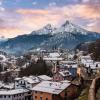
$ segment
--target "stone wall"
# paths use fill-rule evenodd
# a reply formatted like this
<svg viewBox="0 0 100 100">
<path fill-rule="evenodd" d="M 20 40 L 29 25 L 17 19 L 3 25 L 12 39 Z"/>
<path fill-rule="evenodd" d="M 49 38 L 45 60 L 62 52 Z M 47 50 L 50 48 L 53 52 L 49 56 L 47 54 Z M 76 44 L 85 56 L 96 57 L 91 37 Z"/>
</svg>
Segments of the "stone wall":
<svg viewBox="0 0 100 100">
<path fill-rule="evenodd" d="M 89 90 L 88 100 L 96 100 L 96 93 L 99 86 L 100 88 L 100 76 L 99 76 L 94 79 L 93 80 Z"/>
</svg>

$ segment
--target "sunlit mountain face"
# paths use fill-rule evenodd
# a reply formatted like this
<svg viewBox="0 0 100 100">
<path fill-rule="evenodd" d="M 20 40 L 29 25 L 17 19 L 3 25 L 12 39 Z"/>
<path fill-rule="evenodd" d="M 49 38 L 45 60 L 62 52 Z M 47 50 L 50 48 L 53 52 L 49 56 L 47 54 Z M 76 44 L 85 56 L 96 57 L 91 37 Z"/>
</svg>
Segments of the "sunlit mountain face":
<svg viewBox="0 0 100 100">
<path fill-rule="evenodd" d="M 90 42 L 100 38 L 100 34 L 95 32 L 88 31 L 84 29 L 79 26 L 74 24 L 67 20 L 67 21 L 64 22 L 61 26 L 57 27 L 55 27 L 50 24 L 48 24 L 42 28 L 38 29 L 40 30 L 33 31 L 29 34 L 25 35 L 21 35 L 14 38 L 9 39 L 6 41 L 0 44 L 0 48 L 3 50 L 4 50 L 9 53 L 17 54 L 21 54 L 26 52 L 30 50 L 32 47 L 32 49 L 36 49 L 38 48 L 50 50 L 51 49 L 54 47 L 68 49 L 72 50 L 76 48 L 76 46 L 82 43 L 86 42 Z"/>
<path fill-rule="evenodd" d="M 33 31 L 39 30 L 40 32 L 42 28 L 42 27 L 48 24 L 50 24 L 53 26 L 51 27 L 58 27 L 60 28 L 63 23 L 65 23 L 66 20 L 68 20 L 76 25 L 82 26 L 80 27 L 82 28 L 91 31 L 100 33 L 100 0 L 0 0 L 0 37 L 3 36 L 7 38 L 12 38 L 18 36 L 18 35 L 29 34 Z M 53 31 L 59 31 L 54 28 Z M 50 28 L 50 25 L 48 25 L 47 29 L 48 28 Z M 73 26 L 70 30 L 71 31 L 73 30 Z M 63 30 L 64 26 L 60 29 Z M 47 31 L 51 33 L 51 31 L 49 30 Z M 69 28 L 65 30 L 68 31 Z M 34 31 L 33 34 L 35 34 Z"/>
</svg>

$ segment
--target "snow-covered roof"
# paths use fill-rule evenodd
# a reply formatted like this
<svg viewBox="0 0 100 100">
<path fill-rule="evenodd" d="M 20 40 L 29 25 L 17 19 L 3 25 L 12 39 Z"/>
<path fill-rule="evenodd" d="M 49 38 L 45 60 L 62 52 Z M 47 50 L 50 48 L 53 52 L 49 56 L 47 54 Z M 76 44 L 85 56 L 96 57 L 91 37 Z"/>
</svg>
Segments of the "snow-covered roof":
<svg viewBox="0 0 100 100">
<path fill-rule="evenodd" d="M 66 80 L 62 80 L 64 81 L 59 81 L 65 83 L 70 83 L 72 81 Z"/>
<path fill-rule="evenodd" d="M 41 75 L 37 77 L 41 79 L 43 80 L 46 81 L 52 80 L 52 78 L 46 75 Z"/>
<path fill-rule="evenodd" d="M 100 62 L 95 62 L 96 64 L 100 64 Z"/>
<path fill-rule="evenodd" d="M 28 62 L 26 63 L 21 67 L 24 68 L 25 68 L 30 65 L 29 64 Z"/>
<path fill-rule="evenodd" d="M 21 80 L 23 78 L 15 78 L 15 81 Z"/>
<path fill-rule="evenodd" d="M 99 63 L 97 68 L 96 66 L 96 63 L 92 64 L 94 63 L 86 63 L 86 65 L 85 63 L 86 67 L 90 67 L 92 69 L 100 68 L 100 67 Z"/>
<path fill-rule="evenodd" d="M 0 90 L 0 95 L 13 95 L 22 93 L 30 91 L 26 89 L 14 89 L 12 90 Z"/>
<path fill-rule="evenodd" d="M 81 59 L 91 59 L 91 56 L 89 55 L 85 56 L 81 56 Z"/>
<path fill-rule="evenodd" d="M 33 76 L 28 76 L 30 77 L 23 77 L 23 80 L 29 83 L 31 83 L 31 84 L 40 82 L 40 81 L 37 77 Z"/>
<path fill-rule="evenodd" d="M 69 61 L 63 60 L 65 61 L 61 61 L 60 63 L 71 64 L 76 64 L 76 62 L 74 61 Z"/>
<path fill-rule="evenodd" d="M 72 68 L 77 68 L 78 65 L 77 64 L 73 64 L 72 66 L 71 64 Z"/>
<path fill-rule="evenodd" d="M 1 80 L 0 83 L 0 89 L 3 85 L 3 82 Z"/>
<path fill-rule="evenodd" d="M 4 62 L 8 59 L 5 57 L 5 55 L 0 54 L 0 59 L 1 57 L 0 61 L 2 62 Z"/>
<path fill-rule="evenodd" d="M 62 64 L 63 66 L 67 66 L 69 68 L 77 68 L 78 65 L 76 64 L 69 64 L 71 65 L 67 64 Z"/>
<path fill-rule="evenodd" d="M 55 52 L 54 53 L 50 53 L 49 56 L 49 57 L 53 57 L 51 58 L 55 57 L 59 57 L 61 55 L 59 53 Z"/>
<path fill-rule="evenodd" d="M 35 83 L 39 83 L 41 80 L 44 81 L 48 81 L 52 80 L 52 78 L 46 75 L 42 75 L 38 76 L 32 76 L 20 78 L 15 78 L 15 81 L 22 80 L 23 80 L 31 84 Z"/>
<path fill-rule="evenodd" d="M 14 87 L 14 83 L 5 84 L 2 82 L 0 82 L 0 88 L 11 89 L 15 88 Z"/>
<path fill-rule="evenodd" d="M 19 69 L 7 69 L 7 71 L 19 72 L 21 70 Z"/>
<path fill-rule="evenodd" d="M 70 85 L 70 83 L 60 82 L 52 82 L 48 81 L 44 81 L 40 83 L 34 87 L 33 88 L 32 90 L 37 91 L 49 93 L 54 94 L 59 94 L 64 90 Z"/>
<path fill-rule="evenodd" d="M 86 67 L 90 67 L 92 69 L 96 69 L 100 68 L 100 62 L 95 62 L 89 61 L 91 62 L 87 61 L 89 62 L 83 60 L 83 62 L 82 62 Z M 97 67 L 97 65 L 98 65 L 98 66 Z"/>
<path fill-rule="evenodd" d="M 65 71 L 61 71 L 59 72 L 63 77 L 70 76 L 72 74 L 67 70 L 63 70 Z"/>
<path fill-rule="evenodd" d="M 44 57 L 43 60 L 47 60 L 54 61 L 59 61 L 63 60 L 63 58 L 59 58 L 55 57 L 51 58 L 53 57 Z"/>
<path fill-rule="evenodd" d="M 74 54 L 70 54 L 69 53 L 68 58 L 73 58 L 74 56 Z"/>
<path fill-rule="evenodd" d="M 89 67 L 90 65 L 91 69 L 93 69 L 100 68 L 100 62 L 96 62 L 92 60 L 90 55 L 86 55 L 88 56 L 81 56 L 81 64 L 82 62 L 85 66 L 86 64 L 86 67 Z M 99 67 L 96 66 L 97 64 L 98 66 Z"/>
<path fill-rule="evenodd" d="M 3 87 L 9 89 L 13 89 L 14 87 L 14 83 L 10 83 L 12 84 L 5 85 L 5 83 Z"/>
</svg>

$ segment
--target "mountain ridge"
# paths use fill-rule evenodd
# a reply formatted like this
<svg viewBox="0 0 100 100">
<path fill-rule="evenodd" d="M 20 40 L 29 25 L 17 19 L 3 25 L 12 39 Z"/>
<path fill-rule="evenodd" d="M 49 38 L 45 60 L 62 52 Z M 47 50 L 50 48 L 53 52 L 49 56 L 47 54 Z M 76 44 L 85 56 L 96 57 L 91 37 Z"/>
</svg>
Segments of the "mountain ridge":
<svg viewBox="0 0 100 100">
<path fill-rule="evenodd" d="M 56 46 L 58 47 L 72 49 L 74 48 L 79 44 L 83 42 L 86 42 L 95 40 L 100 38 L 100 34 L 95 32 L 91 32 L 84 29 L 80 27 L 79 26 L 69 22 L 70 21 L 67 21 L 59 27 L 58 28 L 54 27 L 53 28 L 51 24 L 48 24 L 42 28 L 36 31 L 31 32 L 29 35 L 21 35 L 11 39 L 8 39 L 5 43 L 4 41 L 1 45 L 0 43 L 0 48 L 1 48 L 7 51 L 14 53 L 22 52 L 26 51 L 31 48 L 33 47 L 34 48 L 39 48 L 37 47 L 44 48 L 53 48 L 51 47 Z"/>
</svg>

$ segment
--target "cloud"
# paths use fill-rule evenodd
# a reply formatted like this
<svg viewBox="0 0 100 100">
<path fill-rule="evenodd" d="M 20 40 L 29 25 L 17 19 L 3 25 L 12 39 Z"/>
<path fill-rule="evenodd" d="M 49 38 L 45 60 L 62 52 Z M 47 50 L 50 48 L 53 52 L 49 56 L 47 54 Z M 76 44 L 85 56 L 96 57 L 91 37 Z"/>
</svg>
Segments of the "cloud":
<svg viewBox="0 0 100 100">
<path fill-rule="evenodd" d="M 14 37 L 18 35 L 18 34 L 22 34 L 27 32 L 27 28 L 26 27 L 23 23 L 22 21 L 21 23 L 21 16 L 19 16 L 19 15 L 14 12 L 16 11 L 11 10 L 7 10 L 3 12 L 0 12 L 0 33 L 1 37 L 2 35 L 6 37 Z"/>
<path fill-rule="evenodd" d="M 88 24 L 87 25 L 87 29 L 92 31 L 97 30 L 95 31 L 100 32 L 100 21 L 94 21 L 96 20 L 92 21 Z M 99 18 L 99 20 L 100 20 L 100 19 Z"/>
<path fill-rule="evenodd" d="M 56 6 L 57 5 L 56 2 L 50 2 L 49 5 L 49 7 Z"/>
<path fill-rule="evenodd" d="M 100 0 L 77 0 L 78 2 L 83 3 L 88 3 L 95 4 L 100 3 Z"/>
<path fill-rule="evenodd" d="M 37 5 L 37 2 L 35 1 L 31 3 L 34 5 Z"/>
<path fill-rule="evenodd" d="M 2 3 L 0 0 L 0 5 L 1 7 Z"/>
<path fill-rule="evenodd" d="M 90 1 L 91 0 L 82 0 L 82 3 L 86 3 Z"/>
<path fill-rule="evenodd" d="M 91 31 L 93 31 L 100 32 L 100 23 L 98 22 L 100 19 L 100 6 L 96 3 L 95 3 L 91 5 L 90 0 L 89 3 L 78 4 L 74 5 L 66 5 L 62 7 L 54 6 L 49 6 L 48 8 L 42 9 L 18 9 L 9 11 L 9 10 L 3 12 L 1 13 L 0 11 L 0 33 L 1 35 L 5 35 L 7 37 L 13 37 L 19 35 L 17 34 L 22 34 L 27 33 L 27 34 L 34 30 L 36 30 L 40 28 L 49 23 L 54 25 L 55 26 L 59 26 L 66 20 L 70 20 L 74 23 L 79 25 Z"/>
<path fill-rule="evenodd" d="M 37 15 L 48 14 L 50 12 L 47 10 L 43 10 L 39 9 L 41 10 L 28 9 L 18 9 L 16 12 L 20 14 L 27 15 Z"/>
<path fill-rule="evenodd" d="M 2 2 L 4 1 L 0 0 L 0 12 L 3 11 L 5 11 L 5 9 L 2 5 Z"/>
<path fill-rule="evenodd" d="M 88 25 L 88 22 L 89 24 L 92 19 L 92 21 L 96 20 L 97 22 L 100 17 L 100 12 L 99 14 L 100 8 L 100 7 L 87 4 L 88 5 L 82 4 L 83 5 L 76 4 L 78 5 L 68 5 L 61 8 L 62 7 L 56 7 L 58 6 L 52 7 L 50 7 L 46 9 L 42 10 L 35 10 L 23 9 L 17 10 L 17 13 L 19 13 L 25 17 L 23 18 L 22 18 L 24 22 L 29 24 L 31 28 L 31 25 L 33 28 L 33 25 L 36 29 L 39 28 L 48 23 L 50 23 L 54 25 L 58 25 L 65 21 L 67 19 L 72 21 L 76 23 L 77 23 L 76 20 L 76 18 L 78 22 L 79 22 L 83 22 L 79 20 L 81 19 L 82 20 L 86 20 Z M 91 29 L 86 27 L 85 26 L 85 25 L 82 26 L 88 29 Z M 96 31 L 98 30 L 93 30 Z M 80 24 L 82 23 L 78 23 Z"/>
<path fill-rule="evenodd" d="M 0 8 L 0 12 L 6 11 L 5 10 L 5 8 L 1 7 Z"/>
</svg>

